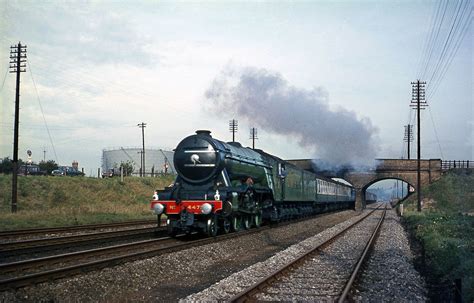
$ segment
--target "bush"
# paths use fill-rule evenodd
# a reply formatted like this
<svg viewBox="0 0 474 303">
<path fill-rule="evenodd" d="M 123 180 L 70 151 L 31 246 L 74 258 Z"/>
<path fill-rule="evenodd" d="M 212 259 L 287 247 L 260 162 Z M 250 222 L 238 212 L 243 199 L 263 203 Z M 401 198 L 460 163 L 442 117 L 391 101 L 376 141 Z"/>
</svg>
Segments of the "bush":
<svg viewBox="0 0 474 303">
<path fill-rule="evenodd" d="M 403 221 L 410 232 L 421 245 L 424 252 L 424 269 L 428 281 L 437 284 L 448 284 L 457 279 L 461 278 L 463 282 L 463 298 L 465 302 L 472 302 L 474 298 L 474 219 L 472 213 L 474 206 L 473 196 L 474 180 L 472 175 L 459 175 L 451 173 L 423 189 L 422 196 L 434 201 L 430 207 L 425 209 L 421 212 L 407 211 Z M 407 202 L 407 209 L 416 209 L 416 202 L 414 198 L 409 198 Z"/>
</svg>

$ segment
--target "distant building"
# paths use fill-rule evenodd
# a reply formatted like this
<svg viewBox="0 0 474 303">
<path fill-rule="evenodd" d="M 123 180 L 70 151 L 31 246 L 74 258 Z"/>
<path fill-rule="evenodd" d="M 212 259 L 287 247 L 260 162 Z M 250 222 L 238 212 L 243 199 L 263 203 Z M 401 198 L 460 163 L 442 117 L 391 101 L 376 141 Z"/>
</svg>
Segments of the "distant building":
<svg viewBox="0 0 474 303">
<path fill-rule="evenodd" d="M 138 147 L 134 148 L 130 148 L 104 149 L 102 155 L 102 171 L 107 171 L 115 167 L 119 167 L 122 162 L 128 162 L 132 164 L 134 169 L 132 175 L 140 176 L 141 159 L 142 149 Z M 160 149 L 145 149 L 145 172 L 148 177 L 153 173 L 156 174 L 177 174 L 173 164 L 173 158 L 174 152 Z"/>
</svg>

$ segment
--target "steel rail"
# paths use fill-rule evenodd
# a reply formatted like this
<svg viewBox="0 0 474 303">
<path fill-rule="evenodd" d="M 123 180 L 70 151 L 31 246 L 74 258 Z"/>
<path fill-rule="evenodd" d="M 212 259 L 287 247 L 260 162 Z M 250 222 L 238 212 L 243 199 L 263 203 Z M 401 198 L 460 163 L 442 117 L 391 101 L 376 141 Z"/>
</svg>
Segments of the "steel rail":
<svg viewBox="0 0 474 303">
<path fill-rule="evenodd" d="M 18 288 L 33 284 L 39 283 L 70 276 L 75 274 L 79 274 L 97 269 L 113 266 L 140 259 L 152 257 L 164 254 L 204 245 L 242 236 L 264 231 L 271 228 L 271 226 L 263 226 L 262 228 L 246 230 L 236 233 L 231 233 L 211 238 L 207 238 L 196 240 L 167 247 L 152 248 L 144 251 L 131 253 L 127 254 L 103 259 L 64 267 L 26 275 L 2 280 L 0 280 L 0 291 L 13 288 Z"/>
<path fill-rule="evenodd" d="M 125 237 L 149 234 L 153 234 L 157 231 L 162 231 L 165 229 L 153 227 L 151 228 L 129 229 L 125 230 L 102 232 L 59 237 L 28 240 L 0 243 L 0 256 L 29 253 L 33 251 L 59 249 L 65 245 L 75 244 L 82 244 L 89 242 L 113 240 L 117 238 L 121 238 Z"/>
<path fill-rule="evenodd" d="M 19 261 L 15 262 L 0 264 L 0 276 L 3 276 L 8 273 L 13 272 L 19 272 L 29 270 L 36 267 L 48 265 L 54 265 L 60 263 L 64 263 L 82 258 L 90 258 L 91 256 L 102 255 L 106 255 L 112 253 L 116 253 L 122 250 L 128 250 L 135 249 L 152 244 L 161 243 L 167 240 L 173 240 L 174 243 L 176 240 L 170 237 L 164 237 L 162 238 L 154 239 L 135 242 L 110 246 L 106 247 L 87 250 L 56 255 Z"/>
<path fill-rule="evenodd" d="M 92 233 L 49 238 L 33 239 L 11 242 L 0 243 L 0 256 L 7 254 L 20 253 L 27 253 L 31 251 L 50 249 L 51 250 L 60 248 L 66 244 L 73 243 L 80 243 L 82 244 L 91 241 L 103 239 L 104 240 L 111 240 L 118 237 L 129 236 L 140 234 L 147 232 L 164 232 L 167 227 L 153 227 L 151 228 L 133 229 Z M 304 217 L 272 224 L 272 226 L 281 226 L 315 218 L 332 213 L 332 212 L 313 215 L 315 216 Z"/>
<path fill-rule="evenodd" d="M 102 257 L 110 255 L 116 255 L 122 253 L 140 249 L 157 244 L 164 245 L 169 242 L 176 243 L 176 239 L 169 237 L 157 238 L 159 239 L 146 240 L 132 243 L 122 244 L 105 247 L 86 250 L 82 251 L 63 254 L 45 257 L 2 264 L 0 264 L 0 277 L 3 277 L 17 273 L 23 273 L 27 271 L 32 271 L 37 268 L 42 268 L 43 270 L 47 266 L 51 267 L 60 264 L 64 264 L 73 261 L 78 261 L 91 258 L 92 257 Z"/>
<path fill-rule="evenodd" d="M 229 299 L 228 302 L 251 302 L 255 301 L 253 298 L 255 294 L 265 289 L 274 281 L 279 277 L 290 271 L 295 267 L 302 263 L 310 256 L 318 252 L 329 245 L 348 231 L 354 227 L 368 217 L 382 206 L 381 204 L 367 214 L 363 216 L 347 227 L 340 231 L 329 239 L 318 245 L 311 250 L 292 261 L 282 266 L 271 273 L 265 277 L 261 278 L 255 283 Z"/>
<path fill-rule="evenodd" d="M 370 250 L 372 249 L 376 239 L 380 231 L 380 229 L 385 218 L 387 206 L 386 205 L 384 211 L 382 214 L 370 238 L 365 247 L 363 252 L 354 268 L 350 277 L 345 286 L 341 295 L 338 300 L 338 303 L 343 303 L 346 299 L 363 263 L 365 262 Z"/>
<path fill-rule="evenodd" d="M 138 220 L 122 222 L 113 223 L 95 224 L 90 224 L 73 226 L 69 226 L 46 228 L 36 228 L 26 229 L 8 230 L 0 231 L 0 237 L 8 237 L 24 235 L 29 235 L 47 233 L 57 233 L 75 231 L 95 229 L 120 227 L 138 225 L 153 224 L 157 223 L 156 219 L 154 220 Z"/>
<path fill-rule="evenodd" d="M 143 251 L 84 263 L 45 271 L 32 274 L 28 274 L 24 276 L 0 280 L 0 291 L 19 288 L 33 284 L 45 282 L 70 276 L 76 274 L 80 274 L 98 269 L 109 267 L 140 259 L 158 256 L 164 254 L 213 243 L 256 233 L 263 232 L 269 229 L 282 227 L 290 224 L 313 219 L 322 216 L 330 214 L 331 212 L 303 218 L 295 220 L 282 222 L 272 225 L 268 225 L 248 230 L 243 230 L 239 232 L 226 234 L 215 237 L 201 239 L 168 247 L 154 248 Z M 12 263 L 10 264 L 5 264 L 3 268 L 0 265 L 0 269 L 4 272 L 10 272 L 16 265 Z M 26 269 L 30 267 L 29 262 L 36 262 L 33 260 L 19 261 L 18 268 L 22 267 Z M 39 258 L 39 262 L 45 261 L 46 263 L 48 258 L 55 259 L 55 255 L 51 257 Z M 108 248 L 101 248 L 105 252 L 109 250 Z M 73 253 L 64 255 L 77 256 Z M 56 264 L 61 262 L 54 261 Z M 145 240 L 151 242 L 152 240 Z"/>
</svg>

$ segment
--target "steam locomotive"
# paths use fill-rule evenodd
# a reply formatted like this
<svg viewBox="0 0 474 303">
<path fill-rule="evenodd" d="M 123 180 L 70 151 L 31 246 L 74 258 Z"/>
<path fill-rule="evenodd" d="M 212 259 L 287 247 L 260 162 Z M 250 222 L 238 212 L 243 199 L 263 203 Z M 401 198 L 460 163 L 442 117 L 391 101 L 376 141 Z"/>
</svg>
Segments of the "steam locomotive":
<svg viewBox="0 0 474 303">
<path fill-rule="evenodd" d="M 180 232 L 199 231 L 214 237 L 220 230 L 224 233 L 260 226 L 263 222 L 274 222 L 339 209 L 354 208 L 355 192 L 352 187 L 301 169 L 277 157 L 256 149 L 245 148 L 236 142 L 226 143 L 212 138 L 210 131 L 200 130 L 194 135 L 188 136 L 179 143 L 174 154 L 174 165 L 178 174 L 174 184 L 167 188 L 156 192 L 150 204 L 160 223 L 161 215 L 166 214 L 168 233 L 173 236 Z"/>
</svg>

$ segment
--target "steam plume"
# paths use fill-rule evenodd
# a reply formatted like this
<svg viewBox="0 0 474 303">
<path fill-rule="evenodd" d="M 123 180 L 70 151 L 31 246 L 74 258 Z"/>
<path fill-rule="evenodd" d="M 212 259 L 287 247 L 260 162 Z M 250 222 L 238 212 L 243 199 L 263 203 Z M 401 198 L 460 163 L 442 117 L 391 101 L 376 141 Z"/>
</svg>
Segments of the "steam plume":
<svg viewBox="0 0 474 303">
<path fill-rule="evenodd" d="M 317 157 L 334 165 L 350 164 L 355 165 L 368 165 L 374 158 L 378 149 L 376 142 L 376 129 L 368 118 L 359 119 L 354 112 L 344 109 L 330 110 L 328 102 L 328 96 L 323 88 L 315 88 L 311 90 L 301 89 L 290 85 L 280 74 L 267 70 L 250 67 L 238 70 L 226 67 L 213 82 L 205 94 L 208 101 L 212 103 L 214 111 L 225 113 L 235 111 L 236 116 L 245 118 L 254 125 L 271 132 L 296 138 L 301 146 L 308 149 Z"/>
</svg>

